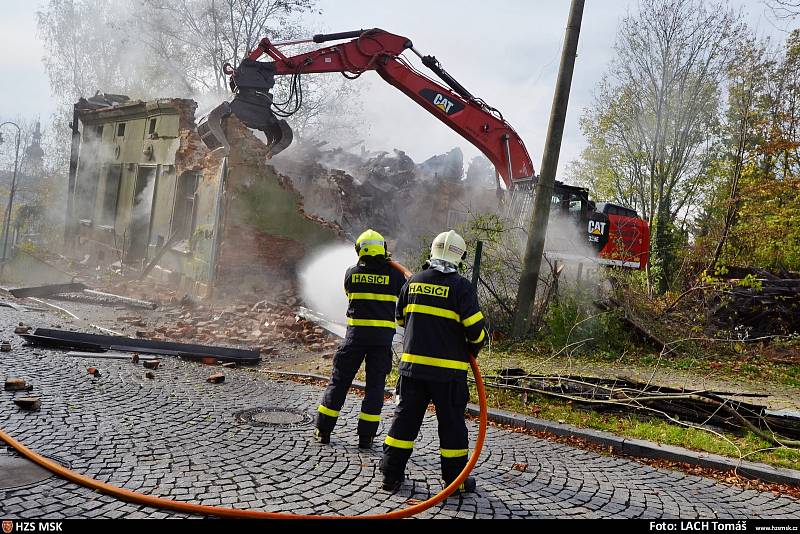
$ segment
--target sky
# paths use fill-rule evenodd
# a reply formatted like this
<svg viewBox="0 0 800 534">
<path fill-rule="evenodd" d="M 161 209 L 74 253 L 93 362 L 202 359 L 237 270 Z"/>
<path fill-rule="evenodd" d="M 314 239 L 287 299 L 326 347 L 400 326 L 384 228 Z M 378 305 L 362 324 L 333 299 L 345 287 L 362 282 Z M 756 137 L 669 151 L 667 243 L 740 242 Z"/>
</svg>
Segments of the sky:
<svg viewBox="0 0 800 534">
<path fill-rule="evenodd" d="M 437 0 L 405 0 L 398 2 L 367 0 L 319 0 L 320 13 L 307 17 L 314 31 L 336 32 L 375 27 L 409 37 L 420 52 L 436 56 L 446 70 L 471 92 L 499 110 L 524 140 L 538 172 L 545 138 L 570 0 Z M 20 117 L 47 119 L 56 107 L 42 63 L 44 48 L 36 33 L 36 10 L 42 3 L 35 0 L 0 0 L 0 111 L 0 118 Z M 468 161 L 478 150 L 372 72 L 351 83 L 360 84 L 364 123 L 370 126 L 364 137 L 368 150 L 403 149 L 417 162 L 459 146 Z M 611 60 L 618 21 L 636 7 L 637 0 L 587 0 L 585 9 L 559 168 L 561 178 L 567 164 L 578 157 L 585 144 L 578 123 L 583 110 L 592 104 L 593 92 Z M 775 22 L 761 0 L 731 0 L 732 7 L 743 10 L 746 20 L 756 32 L 782 42 L 786 36 L 785 26 Z"/>
</svg>

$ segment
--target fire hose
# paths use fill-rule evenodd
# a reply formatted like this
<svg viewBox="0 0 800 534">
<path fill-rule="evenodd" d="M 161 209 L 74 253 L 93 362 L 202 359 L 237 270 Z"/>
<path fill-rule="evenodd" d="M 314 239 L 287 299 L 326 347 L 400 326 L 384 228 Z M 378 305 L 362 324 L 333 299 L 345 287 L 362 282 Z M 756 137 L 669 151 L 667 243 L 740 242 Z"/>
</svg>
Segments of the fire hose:
<svg viewBox="0 0 800 534">
<path fill-rule="evenodd" d="M 470 364 L 475 380 L 480 405 L 479 428 L 475 446 L 466 465 L 457 478 L 440 492 L 426 500 L 404 509 L 382 514 L 347 516 L 308 515 L 252 510 L 245 510 L 189 503 L 143 494 L 111 485 L 73 471 L 29 449 L 0 429 L 0 439 L 23 456 L 58 476 L 80 485 L 132 503 L 187 513 L 232 518 L 261 519 L 399 519 L 414 516 L 442 502 L 456 490 L 466 479 L 476 464 L 484 443 L 487 425 L 487 409 L 485 388 L 475 356 L 470 356 Z M 390 260 L 391 267 L 398 270 L 408 278 L 412 273 L 401 264 Z"/>
<path fill-rule="evenodd" d="M 287 513 L 237 509 L 196 504 L 147 495 L 114 486 L 75 472 L 31 450 L 0 429 L 0 439 L 23 456 L 60 477 L 80 485 L 132 503 L 187 513 L 232 518 L 263 519 L 398 519 L 410 517 L 420 513 L 442 502 L 462 484 L 476 464 L 484 443 L 487 425 L 486 395 L 482 378 L 475 358 L 470 355 L 470 364 L 475 378 L 480 407 L 479 430 L 475 446 L 466 465 L 458 477 L 449 485 L 437 494 L 424 501 L 404 509 L 382 514 L 350 516 L 303 515 Z"/>
</svg>

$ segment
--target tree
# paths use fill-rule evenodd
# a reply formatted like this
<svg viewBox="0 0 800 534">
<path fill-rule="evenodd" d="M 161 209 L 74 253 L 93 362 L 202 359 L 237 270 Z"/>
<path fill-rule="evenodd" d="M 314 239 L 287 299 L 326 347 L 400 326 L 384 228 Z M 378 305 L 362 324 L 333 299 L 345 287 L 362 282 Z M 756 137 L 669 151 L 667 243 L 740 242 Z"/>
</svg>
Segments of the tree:
<svg viewBox="0 0 800 534">
<path fill-rule="evenodd" d="M 642 213 L 652 227 L 651 258 L 648 274 L 653 289 L 661 293 L 668 288 L 675 269 L 675 240 L 682 233 L 678 219 L 687 217 L 699 202 L 719 119 L 721 85 L 735 45 L 743 30 L 738 17 L 725 3 L 707 3 L 700 0 L 657 0 L 639 3 L 638 12 L 624 18 L 619 27 L 615 46 L 616 56 L 597 91 L 593 108 L 584 114 L 581 124 L 590 146 L 583 152 L 583 160 L 575 167 L 594 190 L 603 189 L 617 200 L 628 203 Z"/>
<path fill-rule="evenodd" d="M 782 19 L 792 19 L 800 15 L 800 0 L 767 0 L 766 3 L 776 17 Z"/>
<path fill-rule="evenodd" d="M 208 109 L 226 97 L 229 91 L 224 66 L 229 63 L 235 67 L 264 36 L 274 40 L 292 39 L 312 33 L 300 23 L 300 15 L 315 9 L 316 0 L 137 0 L 133 2 L 107 2 L 103 0 L 50 0 L 38 14 L 39 32 L 48 49 L 44 63 L 49 76 L 53 93 L 60 101 L 64 112 L 81 96 L 91 96 L 97 91 L 125 94 L 133 98 L 146 99 L 173 96 L 197 98 Z M 307 75 L 302 77 L 303 106 L 291 120 L 299 136 L 313 137 L 324 132 L 333 135 L 352 130 L 358 114 L 353 112 L 358 87 L 332 75 Z M 279 103 L 287 98 L 289 77 L 276 78 L 275 99 Z"/>
<path fill-rule="evenodd" d="M 727 180 L 721 182 L 729 191 L 727 197 L 719 194 L 710 198 L 707 210 L 719 214 L 716 226 L 722 230 L 711 235 L 720 239 L 710 266 L 718 258 L 726 264 L 750 267 L 800 269 L 800 155 L 800 31 L 795 31 L 788 38 L 783 51 L 770 52 L 767 44 L 748 42 L 744 45 L 738 61 L 730 70 L 729 104 L 724 153 L 717 166 L 726 170 Z"/>
</svg>

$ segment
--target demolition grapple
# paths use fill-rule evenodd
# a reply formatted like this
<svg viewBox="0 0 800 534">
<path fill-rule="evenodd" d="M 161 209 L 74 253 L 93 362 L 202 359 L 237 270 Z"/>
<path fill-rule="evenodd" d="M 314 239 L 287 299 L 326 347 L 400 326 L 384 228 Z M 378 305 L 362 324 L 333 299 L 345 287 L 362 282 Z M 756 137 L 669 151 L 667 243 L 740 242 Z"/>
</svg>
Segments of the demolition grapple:
<svg viewBox="0 0 800 534">
<path fill-rule="evenodd" d="M 273 111 L 273 96 L 271 92 L 274 85 L 275 70 L 274 64 L 245 59 L 236 70 L 229 69 L 231 90 L 236 94 L 231 102 L 226 101 L 212 110 L 198 125 L 198 132 L 206 146 L 212 150 L 223 149 L 227 155 L 230 147 L 222 126 L 222 120 L 231 115 L 235 116 L 249 128 L 259 130 L 265 134 L 269 151 L 268 156 L 272 157 L 285 149 L 292 143 L 293 135 L 291 128 L 285 120 L 277 117 Z"/>
</svg>

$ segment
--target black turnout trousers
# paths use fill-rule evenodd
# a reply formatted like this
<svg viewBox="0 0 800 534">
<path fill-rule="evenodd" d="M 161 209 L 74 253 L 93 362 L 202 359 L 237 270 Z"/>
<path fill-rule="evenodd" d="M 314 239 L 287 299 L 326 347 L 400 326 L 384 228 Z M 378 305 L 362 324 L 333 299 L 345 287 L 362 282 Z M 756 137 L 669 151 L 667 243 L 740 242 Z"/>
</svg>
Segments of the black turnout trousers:
<svg viewBox="0 0 800 534">
<path fill-rule="evenodd" d="M 359 417 L 357 431 L 360 436 L 374 436 L 377 432 L 384 400 L 384 394 L 386 375 L 390 372 L 392 364 L 392 353 L 391 346 L 383 345 L 352 345 L 344 343 L 337 351 L 334 357 L 332 375 L 323 396 L 317 419 L 317 427 L 321 432 L 330 433 L 335 427 L 339 412 L 344 404 L 347 393 L 355 376 L 362 364 L 366 361 L 366 390 Z"/>
<path fill-rule="evenodd" d="M 470 396 L 466 380 L 434 381 L 401 376 L 398 385 L 400 399 L 395 412 L 395 416 L 384 447 L 384 453 L 381 469 L 386 479 L 403 479 L 406 464 L 413 450 L 413 443 L 417 436 L 429 403 L 433 402 L 438 423 L 442 477 L 448 485 L 460 474 L 468 460 L 468 432 L 465 421 L 465 410 Z"/>
</svg>

